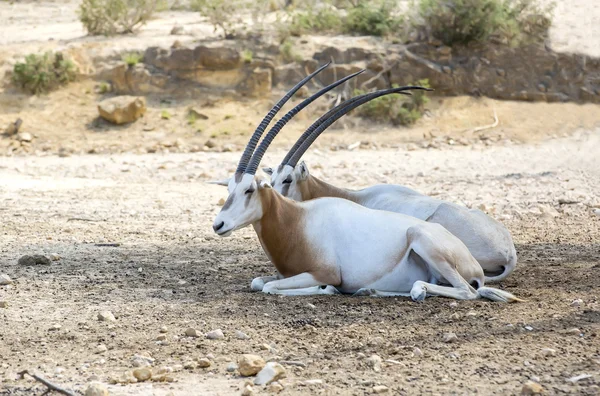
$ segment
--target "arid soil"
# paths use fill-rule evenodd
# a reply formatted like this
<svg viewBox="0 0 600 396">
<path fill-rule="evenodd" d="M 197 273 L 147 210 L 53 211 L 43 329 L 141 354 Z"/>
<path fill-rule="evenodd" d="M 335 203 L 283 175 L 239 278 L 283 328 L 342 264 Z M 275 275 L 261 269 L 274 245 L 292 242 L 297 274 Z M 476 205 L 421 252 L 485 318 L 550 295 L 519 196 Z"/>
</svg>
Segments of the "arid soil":
<svg viewBox="0 0 600 396">
<path fill-rule="evenodd" d="M 152 356 L 154 368 L 175 367 L 174 382 L 109 385 L 111 395 L 177 394 L 217 395 L 240 394 L 245 379 L 225 369 L 243 353 L 256 353 L 267 359 L 301 361 L 306 367 L 288 366 L 282 394 L 320 394 L 359 395 L 372 393 L 374 386 L 385 385 L 391 394 L 519 394 L 526 381 L 535 380 L 549 393 L 596 394 L 600 391 L 600 252 L 600 129 L 535 144 L 453 147 L 442 149 L 364 149 L 332 152 L 310 151 L 305 158 L 312 172 L 339 185 L 355 188 L 379 182 L 401 183 L 433 195 L 483 209 L 505 223 L 514 235 L 519 255 L 518 269 L 499 286 L 528 301 L 509 305 L 480 301 L 457 301 L 433 297 L 420 304 L 403 298 L 380 299 L 343 296 L 325 297 L 279 297 L 250 292 L 250 279 L 273 271 L 250 227 L 224 240 L 215 236 L 210 227 L 226 190 L 203 182 L 230 174 L 240 153 L 217 153 L 0 158 L 2 234 L 0 268 L 14 280 L 12 287 L 0 286 L 0 299 L 9 305 L 0 309 L 0 394 L 41 394 L 44 388 L 28 380 L 16 381 L 16 372 L 22 369 L 36 370 L 53 381 L 82 391 L 90 380 L 105 382 L 132 368 L 134 354 Z M 60 259 L 47 266 L 22 267 L 16 263 L 23 254 L 59 255 Z M 213 365 L 206 369 L 179 369 L 178 365 L 209 355 Z M 376 372 L 366 361 L 374 353 L 384 360 L 381 370 Z M 99 322 L 96 315 L 108 309 L 118 318 L 115 322 Z M 224 340 L 207 340 L 203 333 L 222 328 Z M 273 164 L 285 154 L 277 149 L 267 155 L 265 163 Z M 167 326 L 166 341 L 156 341 L 161 326 Z M 458 336 L 454 343 L 442 342 L 445 332 Z M 193 326 L 201 337 L 185 337 L 185 331 Z M 234 336 L 238 329 L 252 338 L 241 341 Z M 323 383 L 307 386 L 304 381 L 319 379 Z"/>
</svg>

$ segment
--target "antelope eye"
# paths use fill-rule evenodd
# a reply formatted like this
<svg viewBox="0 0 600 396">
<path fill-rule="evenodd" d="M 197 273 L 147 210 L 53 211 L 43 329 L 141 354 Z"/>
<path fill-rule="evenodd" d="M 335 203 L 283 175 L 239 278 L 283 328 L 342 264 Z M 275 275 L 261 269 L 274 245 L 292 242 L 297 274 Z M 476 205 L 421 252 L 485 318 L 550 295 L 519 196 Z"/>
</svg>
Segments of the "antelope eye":
<svg viewBox="0 0 600 396">
<path fill-rule="evenodd" d="M 292 180 L 291 176 L 289 176 L 281 183 L 285 184 L 289 184 L 293 181 Z"/>
<path fill-rule="evenodd" d="M 246 189 L 245 194 L 251 194 L 256 190 L 250 189 L 248 190 L 247 191 Z"/>
</svg>

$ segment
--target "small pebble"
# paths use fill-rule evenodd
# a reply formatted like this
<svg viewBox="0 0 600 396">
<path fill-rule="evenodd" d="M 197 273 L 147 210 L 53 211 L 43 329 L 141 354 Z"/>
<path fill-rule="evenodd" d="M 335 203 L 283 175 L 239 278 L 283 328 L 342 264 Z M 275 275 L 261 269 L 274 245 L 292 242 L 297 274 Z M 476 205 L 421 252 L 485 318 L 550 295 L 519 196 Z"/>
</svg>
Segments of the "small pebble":
<svg viewBox="0 0 600 396">
<path fill-rule="evenodd" d="M 583 300 L 581 299 L 576 299 L 572 301 L 571 306 L 576 307 L 578 307 L 582 305 L 583 304 Z"/>
<path fill-rule="evenodd" d="M 207 368 L 211 366 L 211 362 L 209 359 L 205 358 L 200 358 L 202 359 L 198 359 L 198 367 L 203 368 Z"/>
<path fill-rule="evenodd" d="M 185 332 L 185 335 L 189 337 L 199 337 L 199 333 L 196 329 L 192 328 L 188 328 Z"/>
<path fill-rule="evenodd" d="M 188 361 L 184 363 L 183 366 L 184 369 L 193 369 L 197 368 L 198 364 L 194 361 Z"/>
<path fill-rule="evenodd" d="M 240 357 L 238 361 L 239 371 L 242 376 L 251 376 L 255 375 L 265 367 L 266 363 L 260 356 L 256 355 L 249 354 L 245 354 Z"/>
<path fill-rule="evenodd" d="M 49 255 L 49 258 L 53 261 L 59 261 L 61 259 L 60 255 L 56 254 L 57 253 L 53 253 Z"/>
<path fill-rule="evenodd" d="M 85 388 L 84 396 L 109 396 L 109 393 L 107 388 L 101 383 L 97 382 L 93 382 L 88 385 L 86 389 Z"/>
<path fill-rule="evenodd" d="M 278 382 L 273 382 L 267 387 L 267 391 L 271 393 L 278 393 L 282 391 L 283 391 L 284 387 Z"/>
<path fill-rule="evenodd" d="M 521 395 L 527 396 L 538 395 L 543 394 L 544 390 L 541 385 L 537 383 L 532 381 L 528 381 L 528 382 L 524 384 L 521 391 Z"/>
<path fill-rule="evenodd" d="M 221 329 L 216 329 L 206 333 L 206 338 L 209 339 L 215 340 L 224 338 L 224 334 Z"/>
<path fill-rule="evenodd" d="M 378 394 L 387 393 L 389 390 L 390 389 L 386 386 L 383 385 L 373 386 L 373 393 Z"/>
<path fill-rule="evenodd" d="M 43 255 L 25 255 L 21 257 L 20 257 L 18 261 L 18 265 L 26 266 L 45 265 L 49 265 L 51 264 L 51 260 L 47 257 Z"/>
<path fill-rule="evenodd" d="M 234 372 L 238 369 L 238 365 L 237 364 L 232 362 L 233 363 L 228 364 L 227 368 L 226 369 L 227 372 Z"/>
<path fill-rule="evenodd" d="M 302 382 L 303 385 L 310 386 L 317 385 L 321 385 L 323 384 L 323 380 L 319 379 L 310 379 Z"/>
<path fill-rule="evenodd" d="M 12 279 L 6 274 L 0 274 L 0 286 L 9 285 L 13 283 Z"/>
<path fill-rule="evenodd" d="M 159 330 L 160 333 L 166 333 L 168 332 L 168 328 L 166 326 L 162 326 Z"/>
<path fill-rule="evenodd" d="M 420 348 L 416 347 L 413 349 L 413 353 L 415 357 L 419 357 L 423 356 L 423 353 Z"/>
<path fill-rule="evenodd" d="M 566 331 L 566 334 L 575 335 L 579 335 L 581 334 L 581 330 L 577 328 L 571 328 Z"/>
<path fill-rule="evenodd" d="M 254 391 L 252 386 L 248 384 L 246 385 L 245 385 L 241 394 L 243 396 L 250 396 L 254 395 Z"/>
<path fill-rule="evenodd" d="M 159 341 L 163 341 L 167 339 L 167 336 L 165 334 L 161 334 L 157 336 L 155 340 Z"/>
<path fill-rule="evenodd" d="M 240 340 L 246 340 L 250 338 L 248 335 L 241 331 L 237 330 L 235 332 L 235 337 Z"/>
<path fill-rule="evenodd" d="M 284 368 L 281 364 L 274 362 L 268 362 L 265 366 L 256 376 L 254 383 L 256 385 L 267 385 L 273 382 L 285 377 L 286 373 Z"/>
<path fill-rule="evenodd" d="M 543 348 L 542 351 L 543 355 L 547 357 L 551 357 L 556 356 L 556 350 L 551 348 Z"/>
<path fill-rule="evenodd" d="M 524 326 L 524 329 L 528 331 L 532 331 L 535 329 L 531 326 L 527 325 L 528 326 Z"/>
<path fill-rule="evenodd" d="M 3 300 L 0 300 L 0 308 L 8 308 L 8 302 Z"/>
<path fill-rule="evenodd" d="M 372 368 L 375 372 L 380 372 L 381 368 L 382 358 L 375 354 L 371 356 L 366 360 L 368 366 Z"/>
<path fill-rule="evenodd" d="M 114 315 L 113 315 L 111 311 L 102 311 L 98 313 L 98 320 L 101 321 L 116 321 L 116 319 Z"/>
<path fill-rule="evenodd" d="M 152 372 L 149 368 L 145 367 L 143 368 L 138 368 L 133 370 L 133 375 L 137 380 L 141 382 L 149 380 L 152 376 Z"/>
<path fill-rule="evenodd" d="M 106 346 L 102 344 L 101 344 L 96 347 L 96 353 L 104 353 L 108 350 Z"/>
<path fill-rule="evenodd" d="M 458 338 L 455 333 L 449 332 L 451 333 L 444 333 L 442 338 L 443 342 L 447 343 L 451 343 L 457 341 L 458 339 Z"/>
<path fill-rule="evenodd" d="M 314 310 L 315 308 L 316 310 L 316 306 L 310 303 L 307 303 L 307 307 Z"/>
</svg>

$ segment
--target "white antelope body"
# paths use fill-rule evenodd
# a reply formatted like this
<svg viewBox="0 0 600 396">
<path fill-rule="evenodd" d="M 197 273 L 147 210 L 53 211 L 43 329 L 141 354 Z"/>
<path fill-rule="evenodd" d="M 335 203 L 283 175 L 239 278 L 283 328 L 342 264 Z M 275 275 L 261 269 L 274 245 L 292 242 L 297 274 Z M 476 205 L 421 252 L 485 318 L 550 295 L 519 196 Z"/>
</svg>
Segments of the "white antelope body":
<svg viewBox="0 0 600 396">
<path fill-rule="evenodd" d="M 234 177 L 228 181 L 229 197 L 214 222 L 213 229 L 219 236 L 227 236 L 236 230 L 252 224 L 265 251 L 277 269 L 278 275 L 274 277 L 258 277 L 252 283 L 252 288 L 267 293 L 291 295 L 351 293 L 362 295 L 396 296 L 410 296 L 415 300 L 423 300 L 426 295 L 438 295 L 461 299 L 487 298 L 497 301 L 513 302 L 519 300 L 510 293 L 484 286 L 483 270 L 463 243 L 440 225 L 425 222 L 410 216 L 370 209 L 341 198 L 325 198 L 304 202 L 297 202 L 287 199 L 271 188 L 270 184 L 254 176 L 261 159 L 278 130 L 274 126 L 255 151 L 256 144 L 270 120 L 285 101 L 307 80 L 324 68 L 321 68 L 301 82 L 284 97 L 265 118 L 252 137 L 243 154 Z M 407 87 L 380 91 L 378 95 L 401 92 Z M 366 99 L 376 97 L 371 94 Z M 248 152 L 253 152 L 249 160 Z"/>
</svg>

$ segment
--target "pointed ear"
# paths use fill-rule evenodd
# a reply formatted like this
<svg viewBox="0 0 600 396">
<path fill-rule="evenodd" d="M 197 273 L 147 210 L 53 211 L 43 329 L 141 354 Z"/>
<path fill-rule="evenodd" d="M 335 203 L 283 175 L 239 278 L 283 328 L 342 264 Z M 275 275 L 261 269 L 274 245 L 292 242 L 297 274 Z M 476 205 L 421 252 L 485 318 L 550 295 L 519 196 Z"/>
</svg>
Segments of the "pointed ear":
<svg viewBox="0 0 600 396">
<path fill-rule="evenodd" d="M 270 176 L 273 174 L 273 169 L 270 167 L 266 167 L 262 168 L 263 171 L 264 172 Z"/>
<path fill-rule="evenodd" d="M 297 165 L 299 177 L 299 180 L 305 180 L 307 177 L 308 179 L 309 173 L 308 168 L 304 161 L 301 162 L 301 163 Z"/>
<path fill-rule="evenodd" d="M 231 178 L 228 178 L 226 179 L 214 181 L 209 181 L 206 183 L 210 184 L 214 184 L 222 186 L 226 186 L 226 188 L 229 184 L 229 180 L 230 182 Z"/>
<path fill-rule="evenodd" d="M 260 180 L 258 185 L 260 189 L 261 188 L 272 188 L 269 182 L 265 180 Z"/>
</svg>

